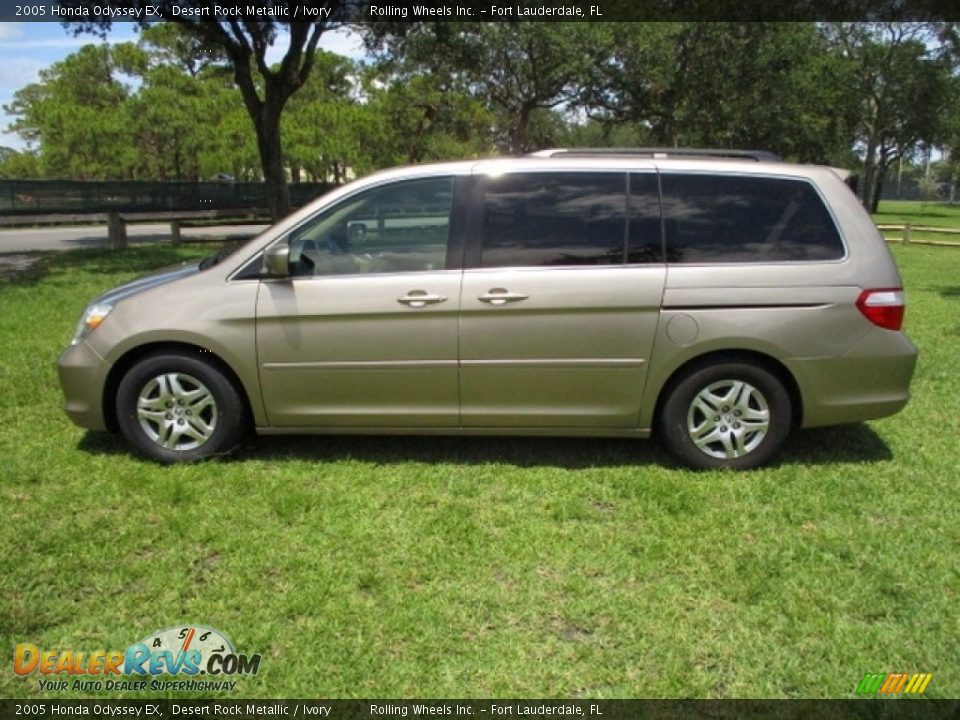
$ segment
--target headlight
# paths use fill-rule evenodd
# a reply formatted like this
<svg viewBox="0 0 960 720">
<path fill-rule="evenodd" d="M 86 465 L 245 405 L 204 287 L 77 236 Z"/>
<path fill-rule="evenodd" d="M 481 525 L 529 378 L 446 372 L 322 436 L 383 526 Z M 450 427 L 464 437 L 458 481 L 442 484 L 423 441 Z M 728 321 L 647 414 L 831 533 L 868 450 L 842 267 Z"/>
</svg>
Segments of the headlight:
<svg viewBox="0 0 960 720">
<path fill-rule="evenodd" d="M 77 345 L 88 335 L 100 325 L 113 309 L 113 305 L 108 303 L 101 303 L 88 307 L 85 311 L 78 325 L 73 339 L 70 345 Z"/>
</svg>

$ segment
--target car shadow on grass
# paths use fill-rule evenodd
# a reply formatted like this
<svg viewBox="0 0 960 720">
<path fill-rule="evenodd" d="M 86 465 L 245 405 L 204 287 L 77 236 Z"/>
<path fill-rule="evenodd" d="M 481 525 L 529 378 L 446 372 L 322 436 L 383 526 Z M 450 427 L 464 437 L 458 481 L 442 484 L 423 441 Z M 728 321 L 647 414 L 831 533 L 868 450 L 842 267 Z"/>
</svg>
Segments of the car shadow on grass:
<svg viewBox="0 0 960 720">
<path fill-rule="evenodd" d="M 849 425 L 812 429 L 794 432 L 788 440 L 779 460 L 779 464 L 800 464 L 867 463 L 893 460 L 893 454 L 886 442 L 868 425 L 863 423 Z"/>
<path fill-rule="evenodd" d="M 581 438 L 415 436 L 332 435 L 253 436 L 232 452 L 219 458 L 217 462 L 229 464 L 257 461 L 281 462 L 292 461 L 334 462 L 350 460 L 380 464 L 425 463 L 452 463 L 469 465 L 506 464 L 523 467 L 549 466 L 573 469 L 646 465 L 675 465 L 670 457 L 657 442 L 631 439 Z M 78 444 L 79 449 L 89 454 L 127 456 L 133 454 L 126 442 L 118 435 L 101 432 L 87 431 Z"/>
<path fill-rule="evenodd" d="M 506 464 L 521 467 L 558 467 L 569 469 L 657 466 L 668 468 L 680 468 L 676 460 L 655 440 L 587 438 L 410 436 L 297 435 L 293 436 L 263 436 L 252 438 L 236 450 L 217 461 L 229 464 L 253 461 L 300 461 L 332 462 L 351 460 L 381 464 L 397 464 L 409 462 L 467 464 L 471 465 Z M 788 440 L 777 465 L 828 465 L 836 463 L 868 463 L 891 460 L 893 455 L 886 443 L 867 424 L 795 432 Z M 129 448 L 121 437 L 99 432 L 86 432 L 78 446 L 84 452 L 100 455 L 131 455 Z"/>
</svg>

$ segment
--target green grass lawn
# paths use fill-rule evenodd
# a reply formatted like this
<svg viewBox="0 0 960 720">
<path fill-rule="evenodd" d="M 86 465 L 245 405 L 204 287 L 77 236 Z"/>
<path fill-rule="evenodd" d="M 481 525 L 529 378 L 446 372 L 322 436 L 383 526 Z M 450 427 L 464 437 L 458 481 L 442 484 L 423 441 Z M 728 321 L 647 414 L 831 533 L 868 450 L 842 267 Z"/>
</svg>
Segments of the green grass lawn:
<svg viewBox="0 0 960 720">
<path fill-rule="evenodd" d="M 208 624 L 224 632 L 241 652 L 263 654 L 259 676 L 241 679 L 235 697 L 850 697 L 865 672 L 933 672 L 930 697 L 960 696 L 957 642 L 960 635 L 960 516 L 956 489 L 960 465 L 960 254 L 946 247 L 894 247 L 908 291 L 907 331 L 922 351 L 912 402 L 902 414 L 879 422 L 794 434 L 780 465 L 748 474 L 696 473 L 678 469 L 653 441 L 459 438 L 262 438 L 229 460 L 183 467 L 160 467 L 132 456 L 117 438 L 76 428 L 64 417 L 54 364 L 88 298 L 130 276 L 209 249 L 140 246 L 123 252 L 79 251 L 45 257 L 28 276 L 0 282 L 0 478 L 0 643 L 8 657 L 0 674 L 0 697 L 40 697 L 36 674 L 24 681 L 12 673 L 13 646 L 21 641 L 61 650 L 121 649 L 161 628 L 184 623 Z"/>
<path fill-rule="evenodd" d="M 904 201 L 881 201 L 878 212 L 872 216 L 877 225 L 905 225 L 960 229 L 960 205 L 938 202 Z M 914 230 L 911 234 L 911 240 L 932 240 L 940 242 L 954 242 L 960 244 L 960 234 L 927 233 Z M 900 239 L 903 233 L 898 230 L 887 230 L 882 233 L 888 238 Z"/>
</svg>

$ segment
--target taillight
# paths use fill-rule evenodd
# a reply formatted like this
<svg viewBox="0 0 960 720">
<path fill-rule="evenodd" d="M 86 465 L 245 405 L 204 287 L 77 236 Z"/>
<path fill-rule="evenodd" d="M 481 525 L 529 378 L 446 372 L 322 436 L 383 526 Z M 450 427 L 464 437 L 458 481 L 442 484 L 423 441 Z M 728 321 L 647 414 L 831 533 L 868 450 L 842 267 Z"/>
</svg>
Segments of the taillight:
<svg viewBox="0 0 960 720">
<path fill-rule="evenodd" d="M 902 325 L 905 308 L 904 294 L 902 288 L 886 288 L 884 289 L 867 289 L 861 293 L 856 302 L 856 306 L 866 318 L 879 327 L 895 331 L 899 331 Z"/>
</svg>

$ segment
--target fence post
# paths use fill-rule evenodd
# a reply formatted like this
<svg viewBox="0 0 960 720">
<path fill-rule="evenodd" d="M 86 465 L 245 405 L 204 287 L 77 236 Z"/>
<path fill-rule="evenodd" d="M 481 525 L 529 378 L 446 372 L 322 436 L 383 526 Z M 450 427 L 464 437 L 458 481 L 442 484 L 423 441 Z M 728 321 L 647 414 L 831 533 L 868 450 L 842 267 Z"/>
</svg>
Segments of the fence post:
<svg viewBox="0 0 960 720">
<path fill-rule="evenodd" d="M 181 232 L 181 224 L 179 220 L 172 220 L 170 223 L 172 245 L 180 245 L 182 241 Z"/>
<path fill-rule="evenodd" d="M 125 222 L 118 212 L 112 211 L 107 214 L 108 234 L 108 245 L 110 249 L 122 249 L 128 247 L 126 227 Z"/>
<path fill-rule="evenodd" d="M 910 243 L 911 227 L 910 223 L 905 223 L 903 229 L 903 233 L 901 242 L 905 245 Z"/>
</svg>

